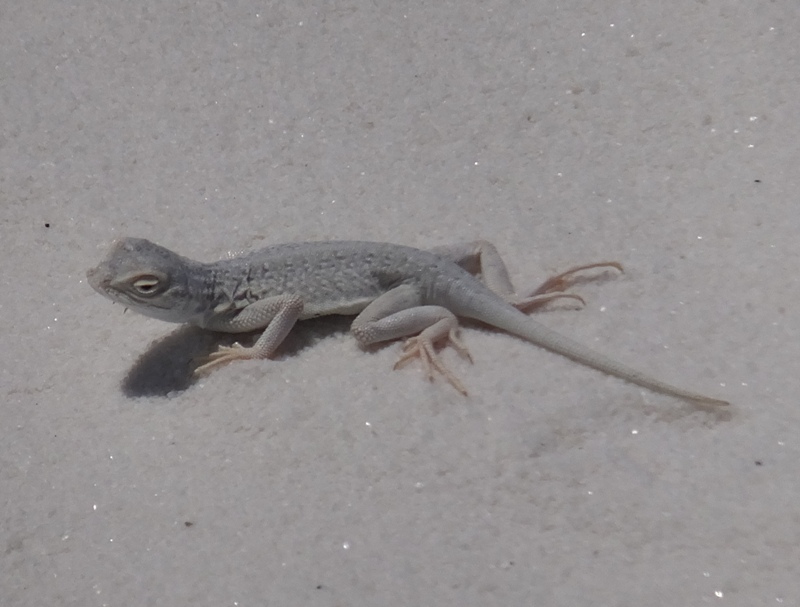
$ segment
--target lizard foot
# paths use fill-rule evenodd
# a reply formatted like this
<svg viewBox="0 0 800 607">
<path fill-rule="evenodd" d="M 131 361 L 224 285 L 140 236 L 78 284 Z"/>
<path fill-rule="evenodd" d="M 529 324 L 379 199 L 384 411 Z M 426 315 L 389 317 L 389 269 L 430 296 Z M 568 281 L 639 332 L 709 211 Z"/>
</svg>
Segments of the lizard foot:
<svg viewBox="0 0 800 607">
<path fill-rule="evenodd" d="M 612 268 L 624 273 L 623 267 L 618 262 L 600 262 L 574 267 L 548 279 L 524 298 L 510 303 L 521 311 L 531 311 L 555 299 L 564 297 L 575 299 L 585 306 L 585 301 L 578 295 L 563 292 L 570 286 L 574 275 L 581 271 L 598 268 Z"/>
<path fill-rule="evenodd" d="M 195 369 L 194 374 L 196 376 L 203 375 L 213 368 L 226 364 L 235 360 L 242 360 L 259 358 L 254 348 L 244 347 L 237 342 L 230 346 L 220 346 L 217 351 L 213 352 L 206 358 L 204 363 Z"/>
<path fill-rule="evenodd" d="M 579 295 L 569 293 L 551 292 L 531 295 L 522 299 L 509 302 L 516 308 L 521 311 L 526 312 L 540 307 L 549 302 L 557 299 L 566 298 L 573 299 L 579 301 L 582 306 L 585 306 L 585 300 Z"/>
<path fill-rule="evenodd" d="M 434 325 L 416 336 L 408 339 L 403 346 L 403 353 L 393 367 L 399 369 L 413 359 L 418 357 L 422 362 L 425 371 L 430 381 L 434 380 L 434 371 L 439 372 L 457 391 L 466 396 L 467 392 L 465 387 L 457 377 L 444 365 L 434 347 L 434 341 L 445 337 L 462 356 L 472 362 L 471 355 L 466 347 L 457 336 L 457 327 L 444 327 L 445 331 L 442 335 L 440 328 Z"/>
</svg>

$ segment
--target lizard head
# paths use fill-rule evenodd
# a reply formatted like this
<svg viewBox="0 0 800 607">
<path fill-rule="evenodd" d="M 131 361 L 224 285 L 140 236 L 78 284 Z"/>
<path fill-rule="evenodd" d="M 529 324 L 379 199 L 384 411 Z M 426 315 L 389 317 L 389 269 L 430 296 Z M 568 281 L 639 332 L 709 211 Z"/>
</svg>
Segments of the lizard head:
<svg viewBox="0 0 800 607">
<path fill-rule="evenodd" d="M 141 314 L 169 322 L 187 322 L 196 315 L 198 304 L 194 299 L 190 286 L 191 272 L 199 264 L 145 239 L 125 237 L 114 242 L 105 259 L 97 266 L 87 272 L 88 283 L 100 294 Z"/>
</svg>

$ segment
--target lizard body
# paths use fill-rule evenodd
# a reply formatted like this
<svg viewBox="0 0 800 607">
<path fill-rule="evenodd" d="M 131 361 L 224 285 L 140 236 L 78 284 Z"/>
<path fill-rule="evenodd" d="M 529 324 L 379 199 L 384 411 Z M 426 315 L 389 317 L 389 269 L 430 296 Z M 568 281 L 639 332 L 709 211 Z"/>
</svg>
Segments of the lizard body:
<svg viewBox="0 0 800 607">
<path fill-rule="evenodd" d="M 330 314 L 357 315 L 350 330 L 362 345 L 409 337 L 397 366 L 419 357 L 431 378 L 436 369 L 457 389 L 466 395 L 464 386 L 441 362 L 433 344 L 447 340 L 462 354 L 470 357 L 457 335 L 458 317 L 474 319 L 596 369 L 654 391 L 703 404 L 720 405 L 728 403 L 676 387 L 613 360 L 534 321 L 522 311 L 559 297 L 581 298 L 562 292 L 569 274 L 591 267 L 621 267 L 613 262 L 575 268 L 553 278 L 527 296 L 516 296 L 503 261 L 492 244 L 481 241 L 426 251 L 394 244 L 352 241 L 333 241 L 273 245 L 236 258 L 207 263 L 194 261 L 144 239 L 123 238 L 115 242 L 104 261 L 86 273 L 91 286 L 101 294 L 141 314 L 170 322 L 187 323 L 215 331 L 234 333 L 264 330 L 253 346 L 220 347 L 196 373 L 236 359 L 270 358 L 297 321 Z"/>
</svg>

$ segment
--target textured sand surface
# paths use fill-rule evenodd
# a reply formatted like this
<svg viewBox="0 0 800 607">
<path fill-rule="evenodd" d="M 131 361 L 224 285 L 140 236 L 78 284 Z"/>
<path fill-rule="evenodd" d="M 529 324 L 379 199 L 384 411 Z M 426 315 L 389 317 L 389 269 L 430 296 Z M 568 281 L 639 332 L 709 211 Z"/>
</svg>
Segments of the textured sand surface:
<svg viewBox="0 0 800 607">
<path fill-rule="evenodd" d="M 644 606 L 800 604 L 800 378 L 798 149 L 800 116 L 799 10 L 790 2 L 601 1 L 279 2 L 32 1 L 0 8 L 0 240 L 4 250 L 0 301 L 0 407 L 0 601 L 3 605 Z M 734 402 L 725 412 L 707 412 L 607 377 L 505 335 L 470 326 L 462 334 L 476 361 L 472 367 L 451 351 L 444 356 L 471 391 L 464 399 L 443 381 L 428 383 L 417 365 L 392 372 L 399 344 L 361 352 L 340 320 L 308 322 L 294 333 L 277 360 L 234 364 L 193 383 L 189 362 L 214 348 L 219 338 L 121 311 L 87 287 L 85 273 L 118 235 L 144 236 L 201 261 L 280 241 L 355 238 L 428 246 L 483 237 L 497 244 L 522 288 L 575 264 L 616 259 L 628 270 L 577 284 L 587 307 L 558 304 L 536 315 L 549 326 L 663 378 Z"/>
</svg>

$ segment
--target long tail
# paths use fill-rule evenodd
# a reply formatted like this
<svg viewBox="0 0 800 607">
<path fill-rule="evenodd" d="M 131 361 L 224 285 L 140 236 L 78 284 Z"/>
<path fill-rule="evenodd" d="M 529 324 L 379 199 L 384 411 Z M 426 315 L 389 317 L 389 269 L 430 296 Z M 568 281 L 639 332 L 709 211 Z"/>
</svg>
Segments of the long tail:
<svg viewBox="0 0 800 607">
<path fill-rule="evenodd" d="M 656 392 L 662 393 L 706 405 L 718 406 L 729 405 L 729 402 L 709 397 L 674 386 L 614 360 L 537 322 L 510 305 L 500 307 L 494 299 L 476 297 L 471 299 L 470 311 L 464 310 L 462 315 L 470 317 L 500 329 L 546 349 L 566 357 L 574 361 Z"/>
</svg>

